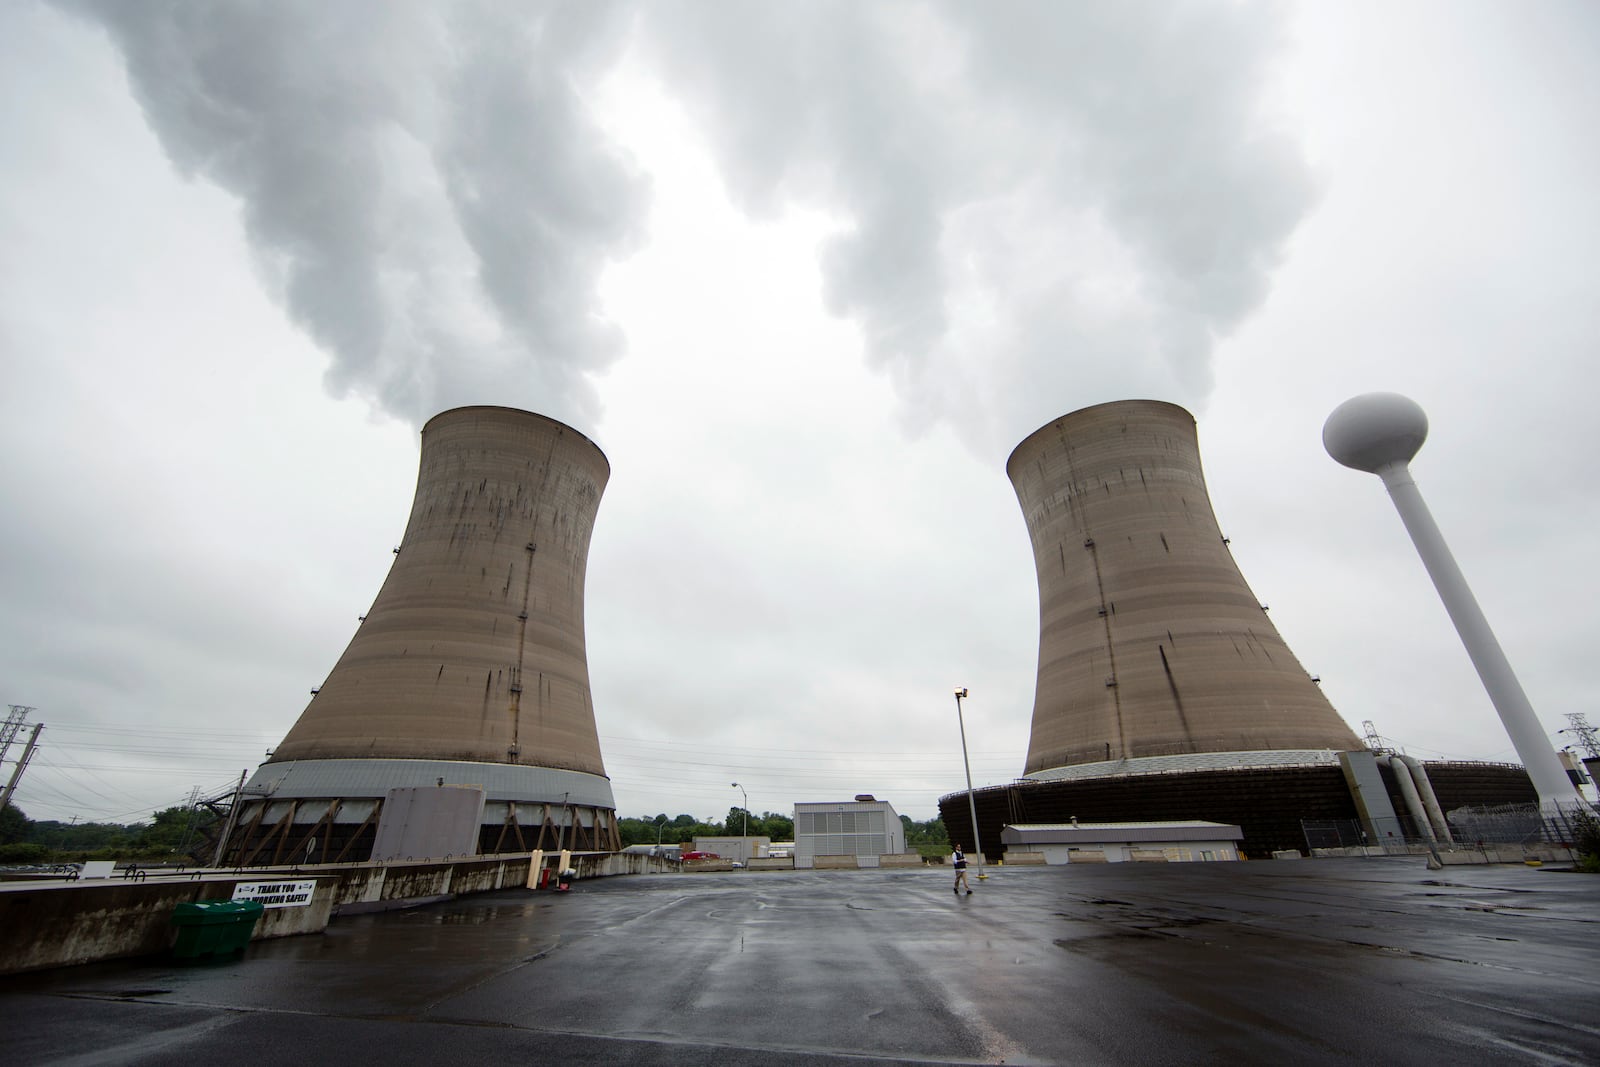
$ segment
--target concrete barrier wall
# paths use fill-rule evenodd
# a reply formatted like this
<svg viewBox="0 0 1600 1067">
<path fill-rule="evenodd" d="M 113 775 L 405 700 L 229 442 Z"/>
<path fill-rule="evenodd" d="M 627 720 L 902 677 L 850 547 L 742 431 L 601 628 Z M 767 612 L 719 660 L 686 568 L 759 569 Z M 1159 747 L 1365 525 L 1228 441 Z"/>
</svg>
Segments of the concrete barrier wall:
<svg viewBox="0 0 1600 1067">
<path fill-rule="evenodd" d="M 0 975 L 121 957 L 161 954 L 172 948 L 176 932 L 169 919 L 177 903 L 231 899 L 236 883 L 281 880 L 316 880 L 312 901 L 307 907 L 267 909 L 255 929 L 252 940 L 323 931 L 333 915 L 409 906 L 459 895 L 525 887 L 531 858 L 526 853 L 462 861 L 343 866 L 322 865 L 294 868 L 252 868 L 236 872 L 205 872 L 205 880 L 193 880 L 193 874 L 154 876 L 145 881 L 106 880 L 21 886 L 0 892 Z M 573 855 L 572 864 L 581 879 L 626 874 L 675 872 L 676 865 L 656 857 L 605 853 Z M 560 854 L 545 857 L 552 869 Z"/>
<path fill-rule="evenodd" d="M 1521 846 L 1488 847 L 1481 849 L 1468 847 L 1452 849 L 1440 847 L 1439 856 L 1444 865 L 1522 864 L 1531 858 L 1544 862 L 1565 863 L 1574 862 L 1574 856 L 1569 850 L 1555 846 L 1542 844 L 1525 848 Z M 1403 853 L 1391 853 L 1380 847 L 1351 846 L 1344 848 L 1321 848 L 1312 850 L 1313 858 L 1332 858 L 1355 857 L 1382 858 L 1391 857 L 1399 859 L 1428 856 L 1426 846 L 1416 846 Z"/>
<path fill-rule="evenodd" d="M 1044 852 L 1016 851 L 1007 850 L 1003 858 L 1006 865 L 1046 865 L 1046 860 Z"/>
<path fill-rule="evenodd" d="M 253 874 L 247 878 L 200 881 L 158 880 L 60 885 L 5 891 L 0 899 L 0 975 L 123 957 L 157 954 L 170 950 L 177 936 L 170 917 L 177 904 L 231 899 L 236 882 L 264 880 Z M 320 878 L 308 906 L 266 909 L 256 926 L 253 940 L 322 931 L 327 925 L 334 899 L 335 880 Z M 311 880 L 302 874 L 295 880 Z"/>
<path fill-rule="evenodd" d="M 859 867 L 855 856 L 815 856 L 813 862 L 814 869 L 826 869 L 835 870 L 848 869 L 853 870 Z"/>
<path fill-rule="evenodd" d="M 767 858 L 753 858 L 747 862 L 747 869 L 754 871 L 794 870 L 794 862 L 792 858 Z"/>
<path fill-rule="evenodd" d="M 924 866 L 924 862 L 919 853 L 903 853 L 901 854 L 883 854 L 878 857 L 878 865 L 883 868 L 903 868 Z"/>
</svg>

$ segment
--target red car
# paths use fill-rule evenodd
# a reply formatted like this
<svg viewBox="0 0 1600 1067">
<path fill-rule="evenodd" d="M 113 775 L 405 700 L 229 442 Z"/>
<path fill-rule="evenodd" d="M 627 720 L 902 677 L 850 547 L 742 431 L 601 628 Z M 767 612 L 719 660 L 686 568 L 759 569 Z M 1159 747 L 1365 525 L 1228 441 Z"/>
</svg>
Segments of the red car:
<svg viewBox="0 0 1600 1067">
<path fill-rule="evenodd" d="M 685 861 L 715 859 L 721 858 L 718 854 L 701 851 L 686 851 L 682 853 L 681 859 Z"/>
</svg>

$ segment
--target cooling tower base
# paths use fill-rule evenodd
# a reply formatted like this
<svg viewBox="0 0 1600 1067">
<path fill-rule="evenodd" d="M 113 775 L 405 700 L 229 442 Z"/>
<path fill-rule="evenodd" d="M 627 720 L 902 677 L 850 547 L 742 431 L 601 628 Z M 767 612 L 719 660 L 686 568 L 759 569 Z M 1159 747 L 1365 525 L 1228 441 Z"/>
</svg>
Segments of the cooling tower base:
<svg viewBox="0 0 1600 1067">
<path fill-rule="evenodd" d="M 221 866 L 252 866 L 296 862 L 319 863 L 363 861 L 370 858 L 384 801 L 390 789 L 445 786 L 481 788 L 486 802 L 476 852 L 483 854 L 563 847 L 579 851 L 614 851 L 620 848 L 611 783 L 604 776 L 545 767 L 447 760 L 331 759 L 272 762 L 261 766 L 244 789 Z"/>
<path fill-rule="evenodd" d="M 1263 767 L 1302 766 L 1339 766 L 1338 753 L 1331 750 L 1309 749 L 1305 750 L 1280 750 L 1190 753 L 1095 762 L 1041 770 L 1024 776 L 1024 781 L 1072 781 L 1117 776 L 1207 770 L 1233 770 Z"/>
<path fill-rule="evenodd" d="M 985 856 L 991 863 L 1002 855 L 1002 827 L 1028 823 L 1107 822 L 1203 820 L 1241 826 L 1245 835 L 1240 850 L 1251 858 L 1263 858 L 1278 850 L 1306 850 L 1303 821 L 1358 819 L 1357 807 L 1336 758 L 1333 763 L 1136 773 L 1047 781 L 1022 780 L 1012 784 L 975 790 L 974 799 Z M 1516 765 L 1462 762 L 1425 764 L 1443 808 L 1537 802 L 1526 772 Z M 941 797 L 938 809 L 952 841 L 971 840 L 971 824 L 965 791 Z M 1384 780 L 1396 812 L 1405 811 L 1404 799 L 1386 771 Z"/>
</svg>

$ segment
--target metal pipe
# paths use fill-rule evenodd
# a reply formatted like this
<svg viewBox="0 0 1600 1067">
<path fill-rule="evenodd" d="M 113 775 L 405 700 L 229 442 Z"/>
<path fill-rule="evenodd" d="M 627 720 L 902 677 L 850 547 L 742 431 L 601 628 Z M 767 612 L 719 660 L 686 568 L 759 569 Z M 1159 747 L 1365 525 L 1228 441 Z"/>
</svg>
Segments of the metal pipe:
<svg viewBox="0 0 1600 1067">
<path fill-rule="evenodd" d="M 1423 764 L 1415 758 L 1403 754 L 1400 759 L 1410 771 L 1430 820 L 1439 839 L 1449 844 L 1455 844 L 1446 819 Z"/>
<path fill-rule="evenodd" d="M 1433 844 L 1437 840 L 1431 823 L 1425 810 L 1418 790 L 1412 779 L 1409 769 L 1400 758 L 1379 757 L 1379 762 L 1389 766 L 1401 791 L 1405 804 L 1414 824 L 1428 843 Z"/>
</svg>

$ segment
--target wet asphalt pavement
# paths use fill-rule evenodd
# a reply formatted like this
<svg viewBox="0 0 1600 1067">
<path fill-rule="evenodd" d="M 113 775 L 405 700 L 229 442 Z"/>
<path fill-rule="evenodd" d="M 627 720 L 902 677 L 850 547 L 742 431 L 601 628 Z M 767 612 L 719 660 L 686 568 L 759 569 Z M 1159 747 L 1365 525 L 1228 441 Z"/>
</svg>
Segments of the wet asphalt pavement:
<svg viewBox="0 0 1600 1067">
<path fill-rule="evenodd" d="M 0 979 L 0 1059 L 7 1064 L 712 1064 L 1011 1063 L 1015 1064 L 1600 1063 L 1600 877 L 1520 867 L 1425 869 L 1420 859 L 994 868 L 970 898 L 950 892 L 950 871 L 768 872 L 643 876 L 578 883 L 570 893 L 507 891 L 401 912 L 336 919 L 325 935 L 254 943 L 237 962 L 185 967 L 161 960 L 110 963 Z"/>
</svg>

